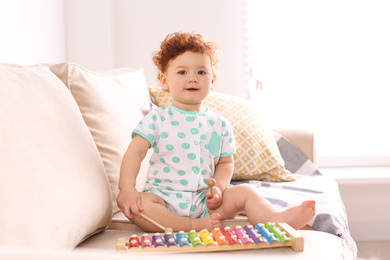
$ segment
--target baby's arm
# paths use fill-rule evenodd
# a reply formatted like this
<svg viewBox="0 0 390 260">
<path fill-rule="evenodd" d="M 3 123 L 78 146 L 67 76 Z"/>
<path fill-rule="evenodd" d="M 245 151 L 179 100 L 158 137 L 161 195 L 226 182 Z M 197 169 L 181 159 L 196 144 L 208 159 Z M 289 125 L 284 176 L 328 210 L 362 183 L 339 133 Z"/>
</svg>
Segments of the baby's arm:
<svg viewBox="0 0 390 260">
<path fill-rule="evenodd" d="M 218 163 L 215 168 L 214 179 L 216 180 L 216 184 L 213 188 L 213 198 L 206 200 L 209 209 L 213 210 L 218 208 L 222 203 L 222 196 L 224 192 L 229 185 L 233 174 L 234 166 L 234 162 L 233 155 L 232 155 L 225 157 L 221 157 Z M 207 195 L 209 198 L 209 191 Z"/>
<path fill-rule="evenodd" d="M 133 139 L 130 143 L 128 148 L 123 158 L 120 170 L 119 189 L 120 191 L 117 200 L 118 208 L 119 206 L 127 218 L 132 218 L 136 215 L 139 215 L 139 212 L 143 210 L 141 201 L 140 196 L 136 188 L 136 178 L 140 169 L 141 162 L 145 157 L 149 147 L 151 143 L 141 136 L 136 134 Z"/>
</svg>

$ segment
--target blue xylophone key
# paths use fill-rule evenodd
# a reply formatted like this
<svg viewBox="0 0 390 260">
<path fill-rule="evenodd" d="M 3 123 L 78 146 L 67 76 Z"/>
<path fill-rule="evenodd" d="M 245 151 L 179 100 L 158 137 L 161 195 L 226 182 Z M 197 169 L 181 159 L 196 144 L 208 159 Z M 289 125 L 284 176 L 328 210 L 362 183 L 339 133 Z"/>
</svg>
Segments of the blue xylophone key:
<svg viewBox="0 0 390 260">
<path fill-rule="evenodd" d="M 269 231 L 265 226 L 264 224 L 258 223 L 260 224 L 256 224 L 255 227 L 266 240 L 270 243 L 274 241 L 279 241 L 274 235 L 274 234 Z"/>
<path fill-rule="evenodd" d="M 180 247 L 183 246 L 191 246 L 191 243 L 190 243 L 186 234 L 184 231 L 179 231 L 181 232 L 176 233 L 176 237 L 177 241 L 178 242 Z"/>
</svg>

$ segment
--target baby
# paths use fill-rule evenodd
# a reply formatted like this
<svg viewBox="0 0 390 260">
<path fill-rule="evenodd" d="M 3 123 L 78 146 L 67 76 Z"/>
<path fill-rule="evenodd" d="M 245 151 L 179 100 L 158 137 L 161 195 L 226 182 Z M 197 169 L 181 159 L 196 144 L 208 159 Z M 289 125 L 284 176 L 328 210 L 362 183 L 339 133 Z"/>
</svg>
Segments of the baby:
<svg viewBox="0 0 390 260">
<path fill-rule="evenodd" d="M 140 216 L 140 211 L 165 226 L 171 227 L 174 231 L 210 229 L 221 226 L 221 220 L 233 218 L 244 210 L 251 224 L 269 222 L 285 222 L 296 229 L 300 229 L 311 220 L 315 212 L 315 201 L 311 200 L 305 201 L 300 205 L 281 211 L 276 210 L 270 202 L 263 197 L 250 185 L 229 186 L 233 174 L 235 145 L 232 127 L 224 117 L 210 110 L 203 105 L 203 101 L 211 92 L 216 79 L 217 51 L 219 47 L 217 43 L 207 41 L 202 35 L 190 33 L 173 33 L 168 35 L 162 43 L 160 51 L 154 54 L 153 60 L 159 71 L 158 77 L 163 89 L 171 94 L 173 100 L 170 105 L 155 109 L 145 116 L 133 131 L 132 139 L 122 161 L 119 184 L 120 192 L 117 199 L 118 205 L 126 216 L 143 230 L 151 232 L 158 231 L 157 227 Z M 135 187 L 140 165 L 150 147 L 155 150 L 151 158 L 144 192 L 138 192 Z M 207 181 L 213 177 L 216 181 L 211 197 Z"/>
</svg>

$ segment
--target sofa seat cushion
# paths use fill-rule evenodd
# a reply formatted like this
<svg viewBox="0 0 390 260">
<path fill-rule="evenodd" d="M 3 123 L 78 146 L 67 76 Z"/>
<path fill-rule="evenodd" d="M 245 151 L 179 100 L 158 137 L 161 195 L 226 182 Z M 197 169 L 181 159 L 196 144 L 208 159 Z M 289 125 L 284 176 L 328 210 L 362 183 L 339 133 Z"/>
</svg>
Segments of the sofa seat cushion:
<svg viewBox="0 0 390 260">
<path fill-rule="evenodd" d="M 34 66 L 28 67 L 0 64 L 0 179 L 0 245 L 5 246 L 60 248 L 73 248 L 88 236 L 104 229 L 110 223 L 112 215 L 111 195 L 108 181 L 102 161 L 93 139 L 84 122 L 75 100 L 62 82 L 46 66 Z"/>
</svg>

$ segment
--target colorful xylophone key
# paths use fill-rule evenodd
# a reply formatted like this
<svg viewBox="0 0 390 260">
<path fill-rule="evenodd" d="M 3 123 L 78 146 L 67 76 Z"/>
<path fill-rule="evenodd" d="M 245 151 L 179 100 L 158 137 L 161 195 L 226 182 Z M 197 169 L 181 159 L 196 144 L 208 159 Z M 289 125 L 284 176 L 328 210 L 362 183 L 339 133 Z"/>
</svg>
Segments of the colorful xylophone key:
<svg viewBox="0 0 390 260">
<path fill-rule="evenodd" d="M 222 232 L 221 229 L 217 228 L 214 228 L 211 232 L 214 238 L 218 245 L 228 245 L 227 239 L 226 238 Z"/>
<path fill-rule="evenodd" d="M 155 233 L 152 237 L 153 246 L 156 247 L 165 247 L 165 244 L 163 239 L 160 233 Z"/>
<path fill-rule="evenodd" d="M 275 236 L 275 237 L 279 239 L 282 243 L 289 239 L 286 235 L 286 233 L 281 231 L 276 227 L 275 223 L 271 222 L 269 222 L 265 224 L 265 228 L 266 226 Z"/>
<path fill-rule="evenodd" d="M 269 231 L 265 226 L 264 224 L 260 223 L 258 224 L 256 224 L 255 227 L 266 240 L 270 243 L 272 243 L 274 241 L 279 241 L 274 235 L 274 234 Z"/>
<path fill-rule="evenodd" d="M 176 238 L 178 242 L 180 247 L 185 246 L 191 246 L 191 245 L 187 236 L 185 232 L 183 231 L 179 231 L 181 232 L 176 233 Z"/>
<path fill-rule="evenodd" d="M 255 243 L 266 242 L 267 240 L 262 236 L 257 231 L 253 226 L 254 225 L 248 225 L 244 226 L 244 228 L 245 231 L 254 242 Z"/>
<path fill-rule="evenodd" d="M 234 234 L 230 227 L 226 227 L 222 229 L 222 232 L 226 239 L 229 245 L 236 244 L 241 244 L 241 243 L 238 239 L 237 235 Z"/>
<path fill-rule="evenodd" d="M 254 242 L 244 230 L 241 226 L 235 226 L 237 227 L 233 227 L 233 230 L 238 237 L 242 243 L 243 244 L 250 243 L 254 243 Z"/>
<path fill-rule="evenodd" d="M 208 230 L 206 229 L 204 229 L 200 231 L 199 234 L 205 246 L 216 245 L 216 242 L 215 241 Z"/>
<path fill-rule="evenodd" d="M 173 232 L 169 232 L 164 235 L 164 240 L 167 247 L 174 246 L 178 246 L 178 244 L 173 234 L 171 233 Z"/>
<path fill-rule="evenodd" d="M 189 240 L 193 246 L 204 245 L 204 244 L 201 240 L 200 236 L 199 235 L 195 230 L 192 230 L 187 233 L 187 235 Z"/>
<path fill-rule="evenodd" d="M 140 243 L 139 239 L 137 235 L 133 234 L 130 238 L 129 241 L 129 248 L 139 248 Z"/>
<path fill-rule="evenodd" d="M 152 241 L 151 237 L 147 234 L 143 234 L 141 238 L 141 247 L 143 248 L 148 247 L 152 247 Z"/>
</svg>

